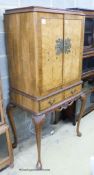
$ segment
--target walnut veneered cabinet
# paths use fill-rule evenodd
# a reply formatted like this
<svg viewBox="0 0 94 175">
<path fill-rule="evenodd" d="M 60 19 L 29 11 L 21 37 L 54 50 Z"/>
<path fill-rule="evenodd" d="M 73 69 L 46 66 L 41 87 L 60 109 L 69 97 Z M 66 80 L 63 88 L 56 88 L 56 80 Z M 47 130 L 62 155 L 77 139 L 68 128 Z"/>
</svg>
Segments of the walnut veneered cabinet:
<svg viewBox="0 0 94 175">
<path fill-rule="evenodd" d="M 63 10 L 60 10 L 37 7 L 29 7 L 27 8 L 23 8 L 10 10 L 6 10 L 5 17 L 5 27 L 7 46 L 7 50 L 9 63 L 10 83 L 10 101 L 14 103 L 27 109 L 32 110 L 35 114 L 39 114 L 46 110 L 50 110 L 50 108 L 55 106 L 68 98 L 76 95 L 81 92 L 81 88 L 82 58 L 83 42 L 84 20 L 84 16 L 80 14 L 76 14 L 72 12 L 68 12 Z"/>
<path fill-rule="evenodd" d="M 80 13 L 71 12 L 62 10 L 46 8 L 38 7 L 27 7 L 23 8 L 6 10 L 5 15 L 5 25 L 7 53 L 8 57 L 10 78 L 10 102 L 8 106 L 8 112 L 10 120 L 15 131 L 14 123 L 11 112 L 11 105 L 16 105 L 33 112 L 32 118 L 35 125 L 38 154 L 37 168 L 40 169 L 42 168 L 41 157 L 40 150 L 41 152 L 41 129 L 43 124 L 45 120 L 45 114 L 49 111 L 57 109 L 59 110 L 67 108 L 67 106 L 72 104 L 76 100 L 81 97 L 82 101 L 81 112 L 79 116 L 77 128 L 77 135 L 80 136 L 79 127 L 80 120 L 84 109 L 85 103 L 85 99 L 81 92 L 82 86 L 81 76 L 82 72 L 82 57 L 83 45 L 84 23 L 84 15 Z M 16 132 L 14 132 L 15 143 L 17 144 Z"/>
</svg>

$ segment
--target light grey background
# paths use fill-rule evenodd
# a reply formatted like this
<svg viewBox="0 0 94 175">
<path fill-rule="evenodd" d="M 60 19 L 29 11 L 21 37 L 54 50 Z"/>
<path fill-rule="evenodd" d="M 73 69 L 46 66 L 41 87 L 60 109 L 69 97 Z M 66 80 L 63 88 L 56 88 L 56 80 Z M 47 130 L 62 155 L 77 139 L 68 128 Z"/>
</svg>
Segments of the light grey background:
<svg viewBox="0 0 94 175">
<path fill-rule="evenodd" d="M 78 7 L 83 8 L 94 9 L 94 0 L 11 0 L 3 1 L 5 0 L 0 0 L 0 71 L 2 82 L 3 94 L 3 98 L 5 106 L 6 106 L 9 100 L 9 77 L 8 70 L 7 57 L 6 53 L 5 44 L 3 20 L 3 14 L 6 8 L 7 9 L 19 7 L 28 6 L 36 5 L 39 6 L 51 7 L 58 8 L 63 8 Z M 15 119 L 17 130 L 17 132 L 19 140 L 23 138 L 26 138 L 30 136 L 32 130 L 31 115 L 32 114 L 25 112 L 27 111 L 23 111 L 19 109 L 15 111 Z M 49 123 L 50 119 L 45 123 Z M 7 116 L 6 118 L 6 119 L 8 123 Z"/>
</svg>

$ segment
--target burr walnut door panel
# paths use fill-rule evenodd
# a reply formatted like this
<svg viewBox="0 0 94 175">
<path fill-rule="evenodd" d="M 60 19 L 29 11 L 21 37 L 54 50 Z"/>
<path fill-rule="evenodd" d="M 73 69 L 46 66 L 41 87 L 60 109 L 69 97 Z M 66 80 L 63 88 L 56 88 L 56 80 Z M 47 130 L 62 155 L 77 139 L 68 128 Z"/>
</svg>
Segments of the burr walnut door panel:
<svg viewBox="0 0 94 175">
<path fill-rule="evenodd" d="M 45 16 L 40 18 L 41 22 L 41 53 L 42 57 L 41 64 L 42 65 L 41 68 L 42 73 L 41 76 L 41 90 L 42 94 L 46 92 L 51 91 L 54 89 L 59 87 L 62 86 L 62 78 L 63 66 L 62 68 L 63 60 L 63 55 L 62 53 L 58 54 L 57 55 L 56 46 L 58 39 L 62 38 L 63 41 L 63 16 L 61 15 L 57 15 L 45 14 Z"/>
<path fill-rule="evenodd" d="M 63 82 L 64 86 L 66 86 L 74 83 L 80 81 L 81 77 L 82 65 L 82 52 L 83 46 L 82 48 L 83 42 L 82 37 L 83 39 L 82 22 L 82 17 L 77 17 L 72 15 L 72 16 L 65 15 L 64 24 L 64 57 L 63 74 Z"/>
</svg>

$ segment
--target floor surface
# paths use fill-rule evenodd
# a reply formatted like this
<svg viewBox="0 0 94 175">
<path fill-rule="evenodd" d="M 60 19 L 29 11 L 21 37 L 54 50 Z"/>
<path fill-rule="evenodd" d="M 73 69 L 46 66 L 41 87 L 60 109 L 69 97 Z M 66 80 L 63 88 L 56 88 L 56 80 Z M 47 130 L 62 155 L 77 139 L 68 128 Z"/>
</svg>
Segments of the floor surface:
<svg viewBox="0 0 94 175">
<path fill-rule="evenodd" d="M 48 129 L 48 135 L 43 136 L 42 141 L 42 153 L 43 171 L 36 171 L 35 169 L 36 157 L 37 157 L 36 150 L 36 145 L 32 143 L 32 138 L 20 144 L 18 144 L 18 146 L 14 151 L 14 167 L 13 169 L 9 168 L 6 169 L 1 172 L 0 171 L 0 175 L 91 175 L 90 157 L 94 156 L 94 111 L 93 111 L 83 118 L 81 121 L 80 129 L 82 133 L 82 137 L 77 137 L 76 134 L 76 128 L 70 122 L 66 123 L 60 122 L 56 125 L 52 127 L 54 129 L 50 133 Z"/>
</svg>

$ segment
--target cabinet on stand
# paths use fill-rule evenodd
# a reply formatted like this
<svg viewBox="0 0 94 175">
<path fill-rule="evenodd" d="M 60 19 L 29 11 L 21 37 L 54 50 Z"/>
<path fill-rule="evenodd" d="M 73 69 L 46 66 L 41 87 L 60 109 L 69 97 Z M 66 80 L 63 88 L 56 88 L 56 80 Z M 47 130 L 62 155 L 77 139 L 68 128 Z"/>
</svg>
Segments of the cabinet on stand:
<svg viewBox="0 0 94 175">
<path fill-rule="evenodd" d="M 41 169 L 42 167 L 40 151 L 41 145 L 41 128 L 45 120 L 46 113 L 56 110 L 61 110 L 66 108 L 70 105 L 75 101 L 80 98 L 82 99 L 82 103 L 77 128 L 77 135 L 81 135 L 79 131 L 79 125 L 82 114 L 84 110 L 85 100 L 85 96 L 82 92 L 82 83 L 81 79 L 82 69 L 82 53 L 83 49 L 84 19 L 84 15 L 80 13 L 70 12 L 62 10 L 56 9 L 47 8 L 39 7 L 28 7 L 26 8 L 20 8 L 16 9 L 6 10 L 5 15 L 5 27 L 7 46 L 7 50 L 9 66 L 10 82 L 10 102 L 7 109 L 14 133 L 15 138 L 15 142 L 17 145 L 17 138 L 11 110 L 13 106 L 18 106 L 24 109 L 28 110 L 32 112 L 32 118 L 35 125 L 36 137 L 37 142 L 38 154 L 37 168 Z"/>
</svg>

